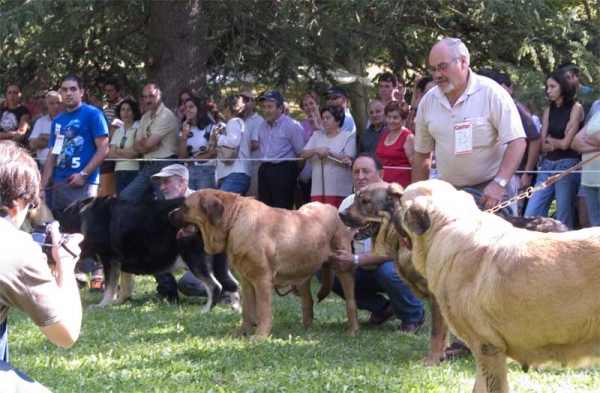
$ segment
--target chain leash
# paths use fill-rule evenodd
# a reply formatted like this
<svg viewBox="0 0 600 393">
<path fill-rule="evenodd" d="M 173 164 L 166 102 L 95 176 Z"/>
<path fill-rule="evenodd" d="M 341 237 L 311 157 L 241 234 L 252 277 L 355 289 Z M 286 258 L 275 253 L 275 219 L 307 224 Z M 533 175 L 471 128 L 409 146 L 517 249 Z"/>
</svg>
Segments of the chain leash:
<svg viewBox="0 0 600 393">
<path fill-rule="evenodd" d="M 526 198 L 530 198 L 534 193 L 547 187 L 555 183 L 559 180 L 578 169 L 589 162 L 593 161 L 600 156 L 600 151 L 594 155 L 563 172 L 550 177 L 545 181 L 536 187 L 529 187 L 522 193 L 485 211 L 493 214 L 521 200 Z"/>
</svg>

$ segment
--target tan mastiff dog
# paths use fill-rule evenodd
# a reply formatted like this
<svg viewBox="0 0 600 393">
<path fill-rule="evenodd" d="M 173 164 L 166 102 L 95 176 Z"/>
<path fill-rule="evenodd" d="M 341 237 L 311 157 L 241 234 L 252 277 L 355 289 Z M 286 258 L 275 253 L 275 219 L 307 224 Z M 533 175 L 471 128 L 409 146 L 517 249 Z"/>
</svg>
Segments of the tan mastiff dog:
<svg viewBox="0 0 600 393">
<path fill-rule="evenodd" d="M 600 227 L 561 233 L 539 233 L 516 228 L 497 216 L 480 211 L 469 194 L 457 190 L 448 183 L 436 180 L 415 183 L 397 196 L 402 204 L 398 214 L 411 241 L 414 267 L 427 279 L 429 288 L 438 301 L 442 313 L 454 333 L 470 347 L 477 364 L 477 373 L 474 392 L 508 392 L 507 369 L 507 356 L 518 362 L 525 368 L 555 361 L 564 365 L 584 362 L 600 355 Z"/>
<path fill-rule="evenodd" d="M 218 190 L 205 189 L 198 191 L 187 197 L 185 205 L 171 213 L 171 221 L 177 226 L 190 226 L 200 230 L 204 239 L 206 252 L 213 253 L 226 252 L 235 270 L 242 279 L 242 326 L 230 333 L 237 335 L 247 334 L 255 324 L 257 328 L 253 338 L 268 337 L 272 328 L 272 293 L 274 288 L 295 285 L 302 302 L 303 326 L 311 326 L 313 319 L 313 303 L 310 287 L 311 277 L 322 268 L 329 269 L 324 263 L 333 249 L 351 250 L 350 241 L 347 234 L 347 229 L 339 219 L 337 210 L 334 206 L 318 203 L 310 203 L 295 211 L 270 207 L 257 200 Z M 336 272 L 344 289 L 348 319 L 348 333 L 355 334 L 359 330 L 354 292 L 354 270 Z M 324 273 L 323 285 L 328 288 L 318 296 L 322 299 L 331 289 L 332 276 Z"/>
<path fill-rule="evenodd" d="M 357 240 L 371 237 L 373 254 L 384 256 L 393 253 L 397 272 L 400 277 L 410 288 L 415 295 L 422 299 L 428 298 L 430 303 L 431 323 L 430 349 L 424 363 L 428 365 L 439 365 L 447 356 L 445 350 L 448 344 L 449 332 L 434 295 L 429 290 L 427 280 L 413 265 L 410 241 L 407 234 L 402 227 L 399 211 L 401 198 L 403 191 L 400 185 L 381 182 L 366 186 L 358 192 L 353 205 L 340 214 L 343 222 L 348 226 L 362 227 L 354 237 Z M 503 217 L 515 227 L 541 232 L 563 232 L 569 229 L 560 222 L 546 217 Z"/>
</svg>

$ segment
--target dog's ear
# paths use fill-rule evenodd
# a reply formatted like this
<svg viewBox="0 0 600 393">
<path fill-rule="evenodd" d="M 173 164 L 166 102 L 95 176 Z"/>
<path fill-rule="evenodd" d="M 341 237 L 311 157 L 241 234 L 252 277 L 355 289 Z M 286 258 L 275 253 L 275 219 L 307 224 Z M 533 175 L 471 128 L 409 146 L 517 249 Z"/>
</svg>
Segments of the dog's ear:
<svg viewBox="0 0 600 393">
<path fill-rule="evenodd" d="M 427 231 L 431 224 L 428 212 L 426 203 L 418 203 L 422 201 L 413 200 L 410 206 L 405 213 L 403 220 L 407 228 L 417 235 L 421 235 Z"/>
<path fill-rule="evenodd" d="M 208 219 L 211 225 L 217 225 L 220 221 L 223 215 L 224 211 L 224 206 L 222 202 L 216 197 L 212 195 L 208 195 L 200 198 L 199 203 L 200 201 L 201 208 L 205 210 Z"/>
<path fill-rule="evenodd" d="M 390 183 L 388 191 L 388 195 L 395 199 L 399 200 L 403 197 L 404 190 L 402 186 L 396 183 Z"/>
</svg>

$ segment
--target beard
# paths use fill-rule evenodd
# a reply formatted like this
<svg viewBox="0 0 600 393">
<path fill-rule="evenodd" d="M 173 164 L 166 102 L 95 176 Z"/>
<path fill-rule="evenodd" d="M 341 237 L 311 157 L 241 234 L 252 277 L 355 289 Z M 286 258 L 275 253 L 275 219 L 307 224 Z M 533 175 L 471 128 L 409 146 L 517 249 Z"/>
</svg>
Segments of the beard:
<svg viewBox="0 0 600 393">
<path fill-rule="evenodd" d="M 448 84 L 444 87 L 443 88 L 438 84 L 439 89 L 440 89 L 443 94 L 447 94 L 455 90 L 456 86 L 453 84 L 448 82 Z"/>
</svg>

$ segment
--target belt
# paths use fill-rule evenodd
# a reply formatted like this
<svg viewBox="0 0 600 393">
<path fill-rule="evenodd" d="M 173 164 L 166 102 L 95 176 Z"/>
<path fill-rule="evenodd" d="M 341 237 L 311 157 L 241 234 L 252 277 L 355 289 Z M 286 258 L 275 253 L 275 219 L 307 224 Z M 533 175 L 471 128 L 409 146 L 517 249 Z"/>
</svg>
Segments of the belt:
<svg viewBox="0 0 600 393">
<path fill-rule="evenodd" d="M 283 161 L 281 162 L 264 162 L 260 165 L 269 166 L 275 166 L 285 164 L 294 164 L 297 162 L 291 161 Z"/>
<path fill-rule="evenodd" d="M 145 161 L 144 164 L 147 165 L 153 165 L 161 163 L 163 163 L 163 161 Z M 171 159 L 178 158 L 178 155 L 173 155 L 172 156 L 161 158 L 158 159 Z"/>
</svg>

